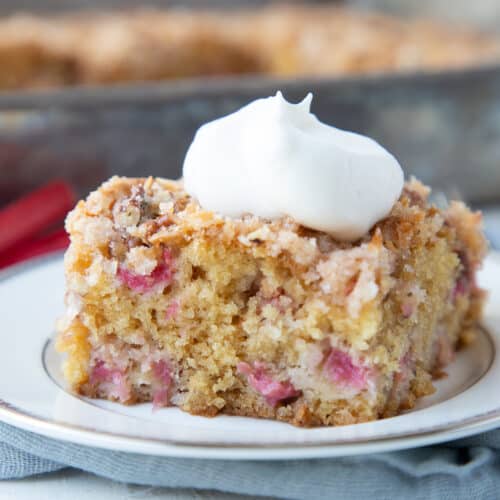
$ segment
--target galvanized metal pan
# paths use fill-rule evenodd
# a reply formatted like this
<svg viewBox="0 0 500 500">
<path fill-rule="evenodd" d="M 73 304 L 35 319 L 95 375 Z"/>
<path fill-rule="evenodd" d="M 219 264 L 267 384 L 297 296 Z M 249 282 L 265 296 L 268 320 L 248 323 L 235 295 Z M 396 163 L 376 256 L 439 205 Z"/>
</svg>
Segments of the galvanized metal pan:
<svg viewBox="0 0 500 500">
<path fill-rule="evenodd" d="M 197 127 L 205 122 L 229 113 L 255 98 L 270 95 L 281 89 L 289 100 L 299 101 L 311 90 L 314 94 L 312 108 L 321 120 L 371 136 L 392 151 L 402 164 L 407 175 L 415 175 L 425 182 L 448 193 L 458 193 L 469 202 L 482 203 L 500 201 L 500 66 L 492 66 L 466 70 L 402 75 L 375 75 L 361 78 L 277 80 L 268 78 L 204 79 L 161 84 L 134 85 L 109 88 L 77 88 L 47 92 L 11 93 L 0 94 L 0 199 L 5 200 L 52 177 L 66 177 L 84 194 L 112 174 L 135 176 L 155 175 L 174 178 L 180 177 L 184 155 Z"/>
</svg>

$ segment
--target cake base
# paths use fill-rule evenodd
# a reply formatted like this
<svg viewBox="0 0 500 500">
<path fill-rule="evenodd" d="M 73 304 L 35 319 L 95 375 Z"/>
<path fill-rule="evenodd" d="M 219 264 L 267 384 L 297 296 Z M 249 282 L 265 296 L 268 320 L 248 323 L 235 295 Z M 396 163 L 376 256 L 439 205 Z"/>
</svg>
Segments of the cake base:
<svg viewBox="0 0 500 500">
<path fill-rule="evenodd" d="M 339 243 L 326 234 L 309 230 L 286 218 L 271 222 L 251 216 L 230 220 L 204 210 L 184 192 L 180 184 L 160 179 L 112 179 L 76 207 L 66 223 L 72 241 L 65 257 L 67 285 L 66 314 L 59 324 L 58 349 L 67 353 L 64 375 L 73 389 L 81 394 L 130 404 L 151 400 L 155 407 L 174 405 L 193 414 L 212 416 L 219 413 L 276 419 L 302 426 L 353 424 L 393 415 L 414 405 L 417 398 L 433 392 L 432 377 L 451 361 L 458 344 L 470 340 L 480 314 L 482 295 L 473 278 L 486 249 L 480 229 L 480 217 L 456 202 L 443 212 L 427 204 L 427 190 L 418 182 L 409 183 L 387 219 L 377 224 L 364 238 L 353 244 Z"/>
</svg>

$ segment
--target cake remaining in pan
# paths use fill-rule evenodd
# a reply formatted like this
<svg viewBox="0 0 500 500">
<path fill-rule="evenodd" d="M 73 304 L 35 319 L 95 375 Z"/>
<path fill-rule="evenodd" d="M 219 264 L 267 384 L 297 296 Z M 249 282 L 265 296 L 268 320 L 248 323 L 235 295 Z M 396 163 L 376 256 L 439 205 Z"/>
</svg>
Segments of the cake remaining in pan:
<svg viewBox="0 0 500 500">
<path fill-rule="evenodd" d="M 364 237 L 352 243 L 339 242 L 326 233 L 308 229 L 285 217 L 271 221 L 250 215 L 231 219 L 204 209 L 185 192 L 181 183 L 162 179 L 131 179 L 114 177 L 78 205 L 66 220 L 71 243 L 65 258 L 67 287 L 65 316 L 59 322 L 58 349 L 66 353 L 65 377 L 74 390 L 86 396 L 105 398 L 127 404 L 151 400 L 156 407 L 174 405 L 193 414 L 214 415 L 218 413 L 273 418 L 304 426 L 349 424 L 393 415 L 414 405 L 416 398 L 433 392 L 432 377 L 451 361 L 458 346 L 471 340 L 481 310 L 482 294 L 475 284 L 475 273 L 487 248 L 480 227 L 480 217 L 456 201 L 443 211 L 427 203 L 428 189 L 416 181 L 408 182 L 388 217 L 377 223 Z"/>
<path fill-rule="evenodd" d="M 500 60 L 500 42 L 496 37 L 428 21 L 399 19 L 394 17 L 335 7 L 293 7 L 279 6 L 245 11 L 204 12 L 184 10 L 120 12 L 51 17 L 15 15 L 0 20 L 0 88 L 7 89 L 148 81 L 209 75 L 254 74 L 277 75 L 346 75 L 367 73 L 456 68 Z"/>
</svg>

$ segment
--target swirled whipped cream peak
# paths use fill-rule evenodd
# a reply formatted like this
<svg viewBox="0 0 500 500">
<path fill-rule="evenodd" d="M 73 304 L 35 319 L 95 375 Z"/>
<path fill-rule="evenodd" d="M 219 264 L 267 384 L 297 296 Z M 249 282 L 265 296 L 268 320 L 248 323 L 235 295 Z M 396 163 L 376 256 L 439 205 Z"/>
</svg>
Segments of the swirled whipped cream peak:
<svg viewBox="0 0 500 500">
<path fill-rule="evenodd" d="M 268 219 L 289 216 L 304 226 L 329 233 L 339 240 L 352 241 L 366 234 L 375 223 L 387 216 L 402 191 L 404 176 L 398 161 L 378 143 L 367 137 L 322 123 L 310 110 L 312 93 L 298 104 L 290 104 L 279 91 L 275 96 L 256 100 L 230 115 L 212 121 L 199 128 L 185 158 L 183 170 L 185 190 L 197 200 L 203 208 L 231 217 L 238 217 L 248 213 Z"/>
</svg>

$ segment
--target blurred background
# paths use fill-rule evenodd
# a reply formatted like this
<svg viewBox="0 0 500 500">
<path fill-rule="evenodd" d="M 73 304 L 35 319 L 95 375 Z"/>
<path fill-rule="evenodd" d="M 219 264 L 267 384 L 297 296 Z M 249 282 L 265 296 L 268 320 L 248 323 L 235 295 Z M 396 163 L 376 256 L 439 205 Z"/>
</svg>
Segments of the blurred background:
<svg viewBox="0 0 500 500">
<path fill-rule="evenodd" d="M 260 0 L 189 0 L 140 2 L 132 0 L 3 0 L 0 5 L 0 208 L 0 234 L 0 267 L 19 259 L 12 250 L 25 241 L 28 257 L 47 249 L 63 247 L 67 242 L 61 231 L 63 216 L 75 200 L 112 175 L 179 177 L 186 150 L 199 124 L 233 111 L 256 97 L 272 95 L 280 88 L 289 100 L 299 101 L 311 90 L 314 94 L 312 109 L 322 121 L 372 136 L 397 156 L 407 175 L 414 175 L 447 196 L 459 197 L 486 211 L 491 239 L 498 243 L 493 229 L 500 196 L 500 13 L 497 0 L 415 0 L 289 1 L 285 3 Z M 23 217 L 30 220 L 16 231 L 12 229 Z M 47 191 L 36 191 L 49 184 Z"/>
</svg>

